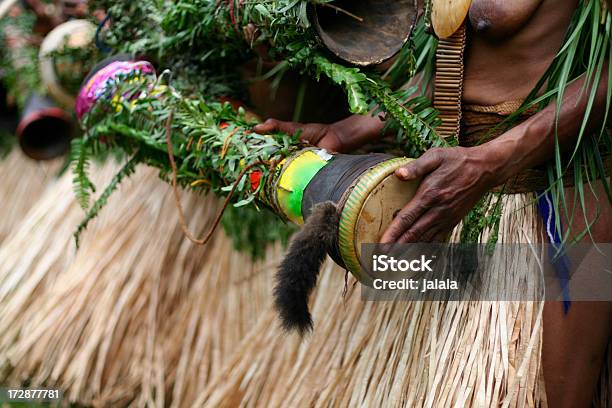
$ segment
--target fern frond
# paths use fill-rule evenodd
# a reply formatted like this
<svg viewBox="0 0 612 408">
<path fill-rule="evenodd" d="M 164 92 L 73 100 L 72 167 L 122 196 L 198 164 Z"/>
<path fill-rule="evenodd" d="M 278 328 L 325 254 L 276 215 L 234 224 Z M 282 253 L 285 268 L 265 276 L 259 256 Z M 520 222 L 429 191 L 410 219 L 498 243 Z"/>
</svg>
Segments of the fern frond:
<svg viewBox="0 0 612 408">
<path fill-rule="evenodd" d="M 401 91 L 391 92 L 387 89 L 379 89 L 375 90 L 377 95 L 377 99 L 381 104 L 381 108 L 385 110 L 389 115 L 390 124 L 387 127 L 398 131 L 397 140 L 401 147 L 407 154 L 414 155 L 420 155 L 428 149 L 432 147 L 443 146 L 450 146 L 448 142 L 437 134 L 435 128 L 440 122 L 437 111 L 431 106 L 431 102 L 425 97 L 418 96 L 414 98 L 408 98 L 416 90 L 415 88 L 405 91 Z"/>
<path fill-rule="evenodd" d="M 73 169 L 73 188 L 79 204 L 84 210 L 88 210 L 91 193 L 95 192 L 95 187 L 88 175 L 88 170 L 90 162 L 92 158 L 91 154 L 87 148 L 88 138 L 74 138 L 71 143 L 70 159 Z"/>
<path fill-rule="evenodd" d="M 118 187 L 123 180 L 133 174 L 136 166 L 140 163 L 141 159 L 137 154 L 130 159 L 126 163 L 113 178 L 109 183 L 98 199 L 94 203 L 87 213 L 85 217 L 78 226 L 74 235 L 77 248 L 80 246 L 80 237 L 82 233 L 87 227 L 90 221 L 97 217 L 99 213 L 107 203 L 109 198 Z"/>
<path fill-rule="evenodd" d="M 364 87 L 375 82 L 368 78 L 366 75 L 356 68 L 347 67 L 330 61 L 324 57 L 319 55 L 314 57 L 312 62 L 315 67 L 315 72 L 318 79 L 322 73 L 334 83 L 343 87 L 346 92 L 349 106 L 351 112 L 357 114 L 366 114 L 369 110 L 369 104 Z"/>
</svg>

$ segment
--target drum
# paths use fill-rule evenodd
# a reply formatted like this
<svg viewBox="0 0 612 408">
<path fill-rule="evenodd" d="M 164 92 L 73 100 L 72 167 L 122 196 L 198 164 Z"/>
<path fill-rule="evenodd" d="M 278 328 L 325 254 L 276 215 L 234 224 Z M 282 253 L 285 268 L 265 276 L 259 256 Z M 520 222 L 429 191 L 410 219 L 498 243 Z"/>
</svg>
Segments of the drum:
<svg viewBox="0 0 612 408">
<path fill-rule="evenodd" d="M 309 18 L 320 40 L 334 56 L 353 65 L 366 66 L 379 64 L 387 60 L 396 54 L 408 40 L 415 24 L 418 13 L 416 0 L 337 0 L 327 3 L 311 4 L 309 11 Z"/>
<path fill-rule="evenodd" d="M 71 137 L 74 129 L 70 115 L 60 108 L 48 97 L 36 94 L 32 94 L 28 99 L 21 115 L 16 132 L 22 150 L 29 157 L 36 160 L 49 160 L 63 155 L 69 150 Z"/>
<path fill-rule="evenodd" d="M 53 56 L 53 51 L 60 51 L 66 47 L 75 48 L 84 48 L 93 41 L 96 27 L 90 22 L 86 20 L 71 20 L 56 27 L 47 35 L 41 45 L 39 55 L 39 64 L 42 82 L 49 94 L 58 104 L 67 109 L 73 109 L 78 86 L 89 70 L 87 65 L 90 61 L 75 60 L 58 62 Z M 67 78 L 76 85 L 76 90 L 74 85 L 66 83 Z"/>
<path fill-rule="evenodd" d="M 410 162 L 410 158 L 396 157 L 385 154 L 348 155 L 344 154 L 331 154 L 322 149 L 307 148 L 286 159 L 280 166 L 280 172 L 275 185 L 275 199 L 271 204 L 282 217 L 294 223 L 301 224 L 308 220 L 312 210 L 316 204 L 329 201 L 335 204 L 340 214 L 338 228 L 337 245 L 329 250 L 329 254 L 335 262 L 349 270 L 359 281 L 367 285 L 372 281 L 360 259 L 362 244 L 377 243 L 397 212 L 414 196 L 419 182 L 402 182 L 393 174 L 396 169 Z"/>
</svg>

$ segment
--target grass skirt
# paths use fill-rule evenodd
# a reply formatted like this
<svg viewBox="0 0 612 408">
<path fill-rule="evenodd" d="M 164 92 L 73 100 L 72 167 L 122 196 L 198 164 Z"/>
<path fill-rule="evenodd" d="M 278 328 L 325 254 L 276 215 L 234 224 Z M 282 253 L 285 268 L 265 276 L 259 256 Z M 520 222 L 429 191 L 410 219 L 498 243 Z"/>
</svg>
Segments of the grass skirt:
<svg viewBox="0 0 612 408">
<path fill-rule="evenodd" d="M 267 281 L 273 269 L 271 264 L 251 262 L 249 257 L 233 251 L 230 241 L 220 231 L 206 247 L 196 246 L 183 238 L 169 186 L 157 179 L 155 171 L 142 167 L 111 199 L 108 206 L 83 236 L 81 247 L 77 253 L 72 235 L 83 214 L 73 198 L 71 175 L 67 174 L 51 186 L 23 218 L 19 227 L 0 247 L 0 371 L 2 384 L 17 385 L 27 380 L 36 385 L 52 385 L 63 389 L 69 401 L 102 406 L 142 405 L 161 406 L 191 406 L 195 397 L 221 369 L 267 305 L 269 297 Z M 194 232 L 207 229 L 218 209 L 218 200 L 185 194 L 183 204 Z M 118 167 L 109 165 L 93 171 L 100 186 L 111 177 Z M 280 249 L 270 248 L 268 259 L 279 259 Z"/>
<path fill-rule="evenodd" d="M 80 250 L 76 253 L 71 233 L 84 215 L 73 200 L 70 175 L 63 176 L 37 200 L 8 239 L 0 244 L 0 371 L 2 383 L 16 385 L 28 379 L 32 385 L 60 386 L 70 401 L 101 406 L 289 406 L 500 406 L 519 407 L 545 405 L 540 353 L 542 345 L 542 302 L 363 302 L 351 276 L 344 297 L 345 271 L 327 262 L 311 302 L 315 331 L 303 340 L 280 331 L 271 303 L 272 276 L 281 254 L 280 248 L 270 248 L 266 262 L 254 263 L 246 256 L 235 252 L 221 230 L 206 247 L 195 246 L 183 238 L 169 187 L 158 180 L 152 170 L 142 168 L 124 184 L 84 235 Z M 502 242 L 535 242 L 542 239 L 539 225 L 528 195 L 507 196 L 501 228 Z M 193 231 L 205 231 L 219 208 L 218 200 L 183 193 L 183 204 Z M 117 168 L 109 164 L 93 173 L 107 181 Z"/>
<path fill-rule="evenodd" d="M 270 328 L 276 324 L 274 311 L 268 310 L 230 361 L 201 394 L 196 405 L 217 406 L 255 405 L 268 407 L 295 406 L 396 406 L 419 407 L 458 406 L 537 406 L 544 394 L 540 360 L 543 304 L 538 302 L 364 302 L 360 300 L 359 288 L 350 282 L 347 296 L 342 297 L 344 272 L 328 263 L 323 273 L 312 303 L 315 331 L 303 341 Z M 539 223 L 532 206 L 523 207 L 533 197 L 524 195 L 507 196 L 501 230 L 502 242 L 534 242 L 540 239 Z"/>
<path fill-rule="evenodd" d="M 17 147 L 5 158 L 0 158 L 0 175 L 1 179 L 0 186 L 0 244 L 11 234 L 15 226 L 21 224 L 24 216 L 43 194 L 46 188 L 55 181 L 54 177 L 58 170 L 61 163 L 57 161 L 49 162 L 36 162 L 26 157 Z"/>
</svg>

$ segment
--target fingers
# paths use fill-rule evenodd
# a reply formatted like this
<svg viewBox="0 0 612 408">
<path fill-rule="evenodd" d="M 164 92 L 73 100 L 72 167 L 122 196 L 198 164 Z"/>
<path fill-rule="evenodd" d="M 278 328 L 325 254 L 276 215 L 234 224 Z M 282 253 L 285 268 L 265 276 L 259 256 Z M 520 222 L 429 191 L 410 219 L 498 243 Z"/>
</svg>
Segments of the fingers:
<svg viewBox="0 0 612 408">
<path fill-rule="evenodd" d="M 287 122 L 274 119 L 268 119 L 263 123 L 256 126 L 253 129 L 256 133 L 263 134 L 274 132 L 283 132 L 292 135 L 301 130 L 300 140 L 307 142 L 314 146 L 318 146 L 330 149 L 331 151 L 335 151 L 340 145 L 338 141 L 328 138 L 330 140 L 324 140 L 328 134 L 328 126 L 323 124 L 314 123 L 306 124 L 295 122 Z"/>
<path fill-rule="evenodd" d="M 275 132 L 283 132 L 291 135 L 295 133 L 299 128 L 300 124 L 293 122 L 288 122 L 276 120 L 271 118 L 260 124 L 256 125 L 253 129 L 256 133 L 265 134 Z"/>
<path fill-rule="evenodd" d="M 395 217 L 381 238 L 381 243 L 390 243 L 397 242 L 404 232 L 408 230 L 431 206 L 433 204 L 424 193 L 422 189 L 419 189 L 414 197 Z"/>
<path fill-rule="evenodd" d="M 422 237 L 428 241 L 432 240 L 441 232 L 437 229 L 431 230 L 436 222 L 438 214 L 428 210 L 435 204 L 431 190 L 424 181 L 422 182 L 415 196 L 397 215 L 386 230 L 381 238 L 381 243 L 404 242 L 414 242 Z M 395 173 L 398 178 L 404 181 L 413 180 L 423 178 L 435 170 L 441 165 L 443 158 L 443 150 L 435 148 L 429 150 L 419 158 L 398 169 Z M 420 218 L 426 214 L 426 217 Z"/>
<path fill-rule="evenodd" d="M 422 216 L 410 227 L 401 235 L 397 242 L 397 243 L 402 244 L 420 242 L 425 243 L 434 242 L 440 231 L 438 224 L 439 219 L 439 215 L 436 211 L 430 210 Z"/>
<path fill-rule="evenodd" d="M 421 178 L 438 168 L 442 162 L 443 158 L 443 151 L 439 148 L 435 148 L 429 150 L 419 158 L 398 169 L 395 173 L 398 178 L 405 181 Z"/>
<path fill-rule="evenodd" d="M 312 145 L 324 148 L 330 151 L 337 151 L 340 145 L 332 133 L 328 133 L 328 129 L 325 125 L 317 124 L 309 124 L 304 126 L 300 135 L 300 140 L 307 142 Z"/>
</svg>

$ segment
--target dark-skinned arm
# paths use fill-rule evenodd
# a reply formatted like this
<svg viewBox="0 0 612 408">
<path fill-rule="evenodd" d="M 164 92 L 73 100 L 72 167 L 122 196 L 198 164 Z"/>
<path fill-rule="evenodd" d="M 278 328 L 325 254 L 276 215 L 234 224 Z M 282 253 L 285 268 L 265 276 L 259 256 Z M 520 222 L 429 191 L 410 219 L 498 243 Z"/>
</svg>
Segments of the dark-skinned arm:
<svg viewBox="0 0 612 408">
<path fill-rule="evenodd" d="M 428 151 L 421 157 L 396 171 L 396 176 L 404 181 L 422 179 L 415 196 L 398 214 L 380 239 L 382 243 L 398 242 L 402 243 L 440 241 L 450 232 L 488 190 L 503 183 L 523 170 L 545 163 L 554 156 L 555 144 L 555 116 L 556 101 L 524 122 L 491 141 L 475 147 L 434 148 Z M 583 77 L 570 84 L 565 91 L 558 121 L 558 138 L 562 151 L 574 148 L 588 101 L 589 91 L 582 92 L 584 81 Z M 598 87 L 586 132 L 600 129 L 605 113 L 608 76 L 608 70 L 604 69 Z"/>
<path fill-rule="evenodd" d="M 312 123 L 306 124 L 295 122 L 287 122 L 274 119 L 268 119 L 263 123 L 255 126 L 254 131 L 261 134 L 277 131 L 293 134 L 300 130 L 300 139 L 333 152 L 349 152 L 358 148 L 367 143 L 380 139 L 384 125 L 383 121 L 378 116 L 362 115 L 352 115 L 340 121 L 330 124 Z"/>
<path fill-rule="evenodd" d="M 253 128 L 256 133 L 263 134 L 278 131 L 291 134 L 301 130 L 300 139 L 333 152 L 348 153 L 366 144 L 378 141 L 383 135 L 384 123 L 380 116 L 370 115 L 353 115 L 332 124 L 288 122 L 271 118 Z M 423 79 L 423 74 L 419 73 L 409 80 L 402 88 L 407 89 L 414 86 L 421 86 Z M 425 90 L 425 95 L 432 97 L 432 90 L 428 85 Z"/>
</svg>

